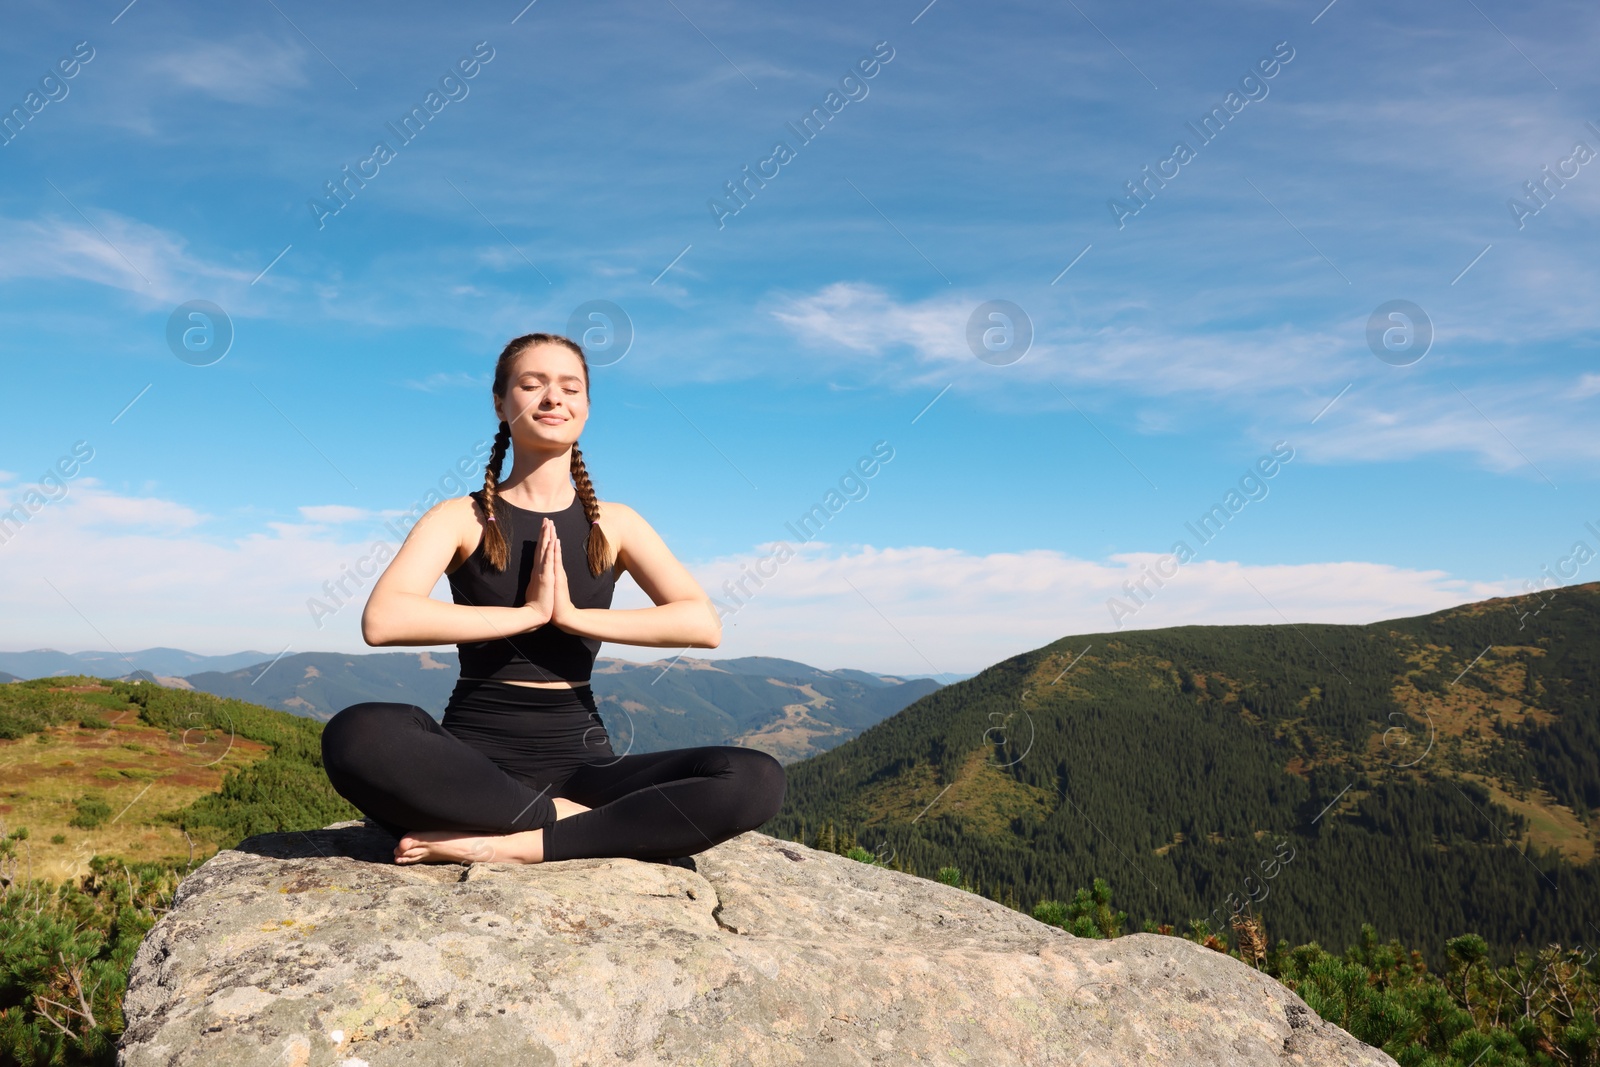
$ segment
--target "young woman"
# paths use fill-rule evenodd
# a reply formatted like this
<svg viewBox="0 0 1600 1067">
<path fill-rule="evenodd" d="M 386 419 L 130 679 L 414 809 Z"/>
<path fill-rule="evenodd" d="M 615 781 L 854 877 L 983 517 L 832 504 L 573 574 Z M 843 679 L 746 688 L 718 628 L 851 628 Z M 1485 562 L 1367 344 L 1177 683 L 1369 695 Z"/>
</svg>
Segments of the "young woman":
<svg viewBox="0 0 1600 1067">
<path fill-rule="evenodd" d="M 440 503 L 420 518 L 371 592 L 362 620 L 363 637 L 371 646 L 458 644 L 462 672 L 440 723 L 411 704 L 368 702 L 347 707 L 329 721 L 322 736 L 323 765 L 335 790 L 396 838 L 395 862 L 537 862 L 591 857 L 681 859 L 763 824 L 778 812 L 786 786 L 782 765 L 767 753 L 733 745 L 616 755 L 588 684 L 601 641 L 656 647 L 718 647 L 722 627 L 709 598 L 645 520 L 625 504 L 597 501 L 577 443 L 589 414 L 588 367 L 580 345 L 560 335 L 533 333 L 511 340 L 496 363 L 493 392 L 499 427 L 481 491 Z M 657 606 L 630 610 L 609 609 L 618 570 L 630 574 Z M 448 576 L 454 604 L 429 596 L 441 574 Z M 510 475 L 499 480 L 508 444 L 514 456 Z"/>
</svg>

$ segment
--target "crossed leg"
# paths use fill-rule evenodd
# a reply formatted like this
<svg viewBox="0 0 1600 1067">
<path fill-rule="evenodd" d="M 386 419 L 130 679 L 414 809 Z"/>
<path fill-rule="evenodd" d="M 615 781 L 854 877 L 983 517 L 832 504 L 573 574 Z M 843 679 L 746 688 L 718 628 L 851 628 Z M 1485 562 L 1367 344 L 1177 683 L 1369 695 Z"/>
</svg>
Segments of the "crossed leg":
<svg viewBox="0 0 1600 1067">
<path fill-rule="evenodd" d="M 549 786 L 532 785 L 507 773 L 481 752 L 451 734 L 421 708 L 407 704 L 364 701 L 337 713 L 324 728 L 321 744 L 324 769 L 335 791 L 404 844 L 396 848 L 396 862 L 417 862 L 422 856 L 401 857 L 421 842 L 404 843 L 406 834 L 425 834 L 442 842 L 452 838 L 517 835 L 521 853 L 542 838 L 541 830 L 564 815 Z M 438 855 L 437 860 L 463 862 L 469 857 Z M 477 849 L 481 858 L 489 858 L 482 848 L 468 842 L 461 849 Z"/>
<path fill-rule="evenodd" d="M 767 752 L 736 746 L 702 746 L 651 753 L 595 758 L 579 766 L 559 785 L 562 796 L 590 807 L 543 829 L 543 858 L 549 860 L 620 856 L 644 859 L 670 859 L 700 852 L 770 820 L 780 809 L 787 781 L 781 764 Z"/>
<path fill-rule="evenodd" d="M 323 765 L 335 790 L 400 840 L 395 851 L 396 862 L 521 862 L 613 856 L 663 860 L 693 854 L 767 822 L 780 808 L 786 786 L 782 764 L 765 752 L 736 746 L 703 746 L 654 753 L 596 757 L 545 780 L 512 776 L 475 748 L 449 733 L 415 705 L 369 702 L 346 707 L 327 724 L 322 737 Z"/>
<path fill-rule="evenodd" d="M 780 808 L 786 784 L 782 764 L 765 752 L 734 746 L 705 746 L 652 753 L 597 758 L 544 787 L 564 794 L 554 800 L 558 820 L 540 829 L 494 836 L 445 831 L 420 831 L 405 835 L 396 850 L 397 862 L 522 862 L 620 856 L 647 860 L 670 859 L 695 854 L 768 821 Z"/>
</svg>

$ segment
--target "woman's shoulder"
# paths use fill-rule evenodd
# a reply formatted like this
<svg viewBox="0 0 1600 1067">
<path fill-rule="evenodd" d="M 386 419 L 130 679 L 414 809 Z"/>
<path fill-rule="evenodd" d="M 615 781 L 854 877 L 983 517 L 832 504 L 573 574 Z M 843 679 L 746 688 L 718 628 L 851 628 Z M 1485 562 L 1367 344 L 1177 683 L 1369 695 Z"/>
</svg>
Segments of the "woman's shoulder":
<svg viewBox="0 0 1600 1067">
<path fill-rule="evenodd" d="M 484 523 L 481 510 L 473 496 L 470 494 L 438 501 L 418 518 L 407 535 L 407 542 L 420 535 L 432 542 L 454 541 L 455 550 L 445 572 L 448 576 L 466 558 L 472 554 L 481 540 Z"/>
<path fill-rule="evenodd" d="M 461 496 L 443 499 L 432 506 L 417 520 L 417 524 L 442 522 L 463 527 L 482 514 L 480 502 L 481 491 Z"/>
<path fill-rule="evenodd" d="M 482 490 L 477 490 L 464 495 L 443 500 L 433 509 L 442 515 L 457 521 L 464 521 L 483 514 L 481 502 Z"/>
<path fill-rule="evenodd" d="M 639 518 L 638 513 L 632 508 L 626 504 L 616 501 L 601 500 L 597 499 L 596 503 L 599 509 L 601 519 L 604 520 L 609 518 L 623 521 Z"/>
<path fill-rule="evenodd" d="M 602 528 L 607 534 L 620 538 L 630 530 L 638 528 L 645 520 L 629 505 L 616 501 L 605 501 L 596 499 L 599 512 L 599 517 Z"/>
</svg>

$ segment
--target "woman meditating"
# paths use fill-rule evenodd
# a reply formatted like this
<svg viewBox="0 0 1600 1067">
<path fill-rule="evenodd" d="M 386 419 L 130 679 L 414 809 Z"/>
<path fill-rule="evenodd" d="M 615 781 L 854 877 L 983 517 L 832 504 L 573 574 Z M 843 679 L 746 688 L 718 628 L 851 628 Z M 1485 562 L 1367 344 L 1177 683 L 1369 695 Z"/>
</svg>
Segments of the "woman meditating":
<svg viewBox="0 0 1600 1067">
<path fill-rule="evenodd" d="M 577 444 L 589 413 L 588 367 L 580 345 L 560 335 L 533 333 L 511 340 L 496 363 L 493 392 L 499 427 L 481 491 L 442 502 L 419 519 L 373 589 L 362 618 L 363 638 L 373 646 L 458 644 L 461 673 L 440 723 L 412 704 L 369 702 L 349 706 L 330 719 L 322 736 L 323 764 L 335 790 L 398 840 L 394 862 L 539 862 L 590 857 L 672 860 L 691 855 L 763 824 L 778 812 L 786 785 L 779 761 L 758 749 L 721 745 L 617 755 L 599 715 L 588 679 L 602 640 L 652 647 L 718 647 L 722 626 L 709 598 L 643 517 L 624 504 L 597 500 Z M 630 574 L 656 606 L 629 610 L 609 609 L 618 570 Z M 454 604 L 433 600 L 429 594 L 442 574 L 448 576 Z M 510 475 L 499 479 L 508 444 L 514 453 Z"/>
</svg>

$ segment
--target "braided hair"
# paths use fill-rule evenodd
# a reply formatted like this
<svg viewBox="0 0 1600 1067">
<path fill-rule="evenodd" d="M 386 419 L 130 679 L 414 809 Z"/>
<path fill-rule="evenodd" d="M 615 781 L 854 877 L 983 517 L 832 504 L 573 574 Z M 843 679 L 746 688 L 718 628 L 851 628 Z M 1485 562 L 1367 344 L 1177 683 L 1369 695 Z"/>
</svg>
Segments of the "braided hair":
<svg viewBox="0 0 1600 1067">
<path fill-rule="evenodd" d="M 497 519 L 497 510 L 501 470 L 512 436 L 508 422 L 502 420 L 494 439 L 492 451 L 486 466 L 482 500 L 487 519 L 483 545 L 486 560 L 495 571 L 504 571 L 508 560 L 508 546 Z M 593 486 L 579 449 L 575 442 L 571 449 L 570 471 L 578 498 L 590 523 L 586 546 L 586 559 L 591 575 L 598 577 L 605 570 L 609 552 L 609 544 L 598 523 L 599 509 Z M 530 347 L 545 343 L 560 344 L 577 354 L 583 370 L 586 398 L 588 394 L 589 377 L 586 359 L 580 346 L 569 338 L 552 333 L 532 333 L 514 338 L 505 346 L 496 363 L 493 392 L 503 400 L 508 392 L 510 370 L 517 356 Z"/>
</svg>

